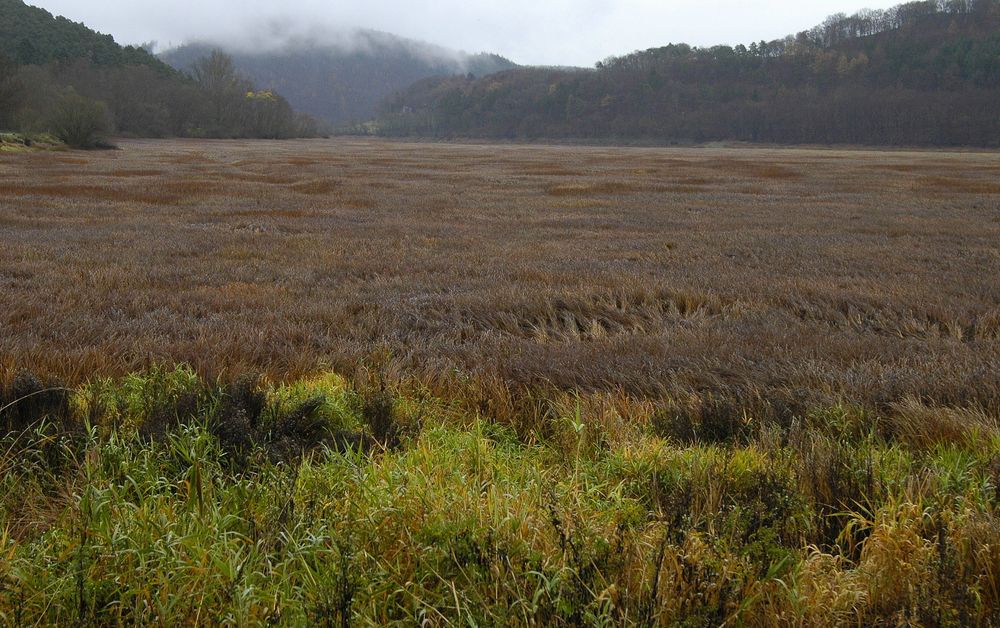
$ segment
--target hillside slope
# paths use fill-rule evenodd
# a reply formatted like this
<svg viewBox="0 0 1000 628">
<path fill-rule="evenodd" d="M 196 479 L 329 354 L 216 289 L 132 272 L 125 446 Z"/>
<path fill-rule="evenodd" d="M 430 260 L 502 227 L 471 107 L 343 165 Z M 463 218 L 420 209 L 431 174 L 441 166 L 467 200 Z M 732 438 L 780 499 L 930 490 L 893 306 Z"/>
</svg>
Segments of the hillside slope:
<svg viewBox="0 0 1000 628">
<path fill-rule="evenodd" d="M 160 57 L 175 68 L 186 71 L 200 58 L 207 56 L 214 48 L 220 48 L 233 57 L 237 69 L 260 86 L 275 89 L 285 95 L 293 107 L 337 125 L 375 117 L 380 102 L 395 92 L 427 77 L 471 74 L 481 76 L 515 67 L 513 63 L 499 56 L 485 54 L 469 55 L 375 31 L 358 31 L 351 34 L 349 42 L 326 43 L 313 41 L 289 44 L 277 50 L 243 51 L 234 48 L 204 43 L 186 45 L 163 53 Z"/>
<path fill-rule="evenodd" d="M 22 0 L 0 0 L 0 54 L 22 65 L 40 65 L 56 61 L 83 59 L 100 66 L 145 65 L 170 74 L 170 68 L 144 49 L 116 44 L 112 36 L 95 32 L 82 24 L 73 22 L 67 18 L 54 16 L 46 10 L 25 4 Z"/>
<path fill-rule="evenodd" d="M 203 62 L 195 79 L 180 73 L 143 49 L 118 45 L 113 38 L 18 0 L 0 0 L 0 130 L 50 131 L 69 136 L 68 128 L 81 128 L 81 119 L 92 133 L 73 133 L 91 145 L 97 135 L 109 133 L 140 137 L 184 136 L 203 137 L 254 137 L 277 138 L 316 134 L 316 123 L 294 112 L 286 100 L 272 90 L 260 90 L 237 74 L 228 59 L 217 56 Z"/>
<path fill-rule="evenodd" d="M 850 143 L 892 145 L 1000 145 L 1000 0 L 954 0 L 946 2 L 914 2 L 885 11 L 867 11 L 852 16 L 836 15 L 815 28 L 781 40 L 730 47 L 695 48 L 682 43 L 608 59 L 589 71 L 519 69 L 477 80 L 450 78 L 424 80 L 385 103 L 376 132 L 389 135 L 469 136 L 503 138 L 643 139 L 664 142 L 698 142 L 721 140 L 786 143 Z"/>
</svg>

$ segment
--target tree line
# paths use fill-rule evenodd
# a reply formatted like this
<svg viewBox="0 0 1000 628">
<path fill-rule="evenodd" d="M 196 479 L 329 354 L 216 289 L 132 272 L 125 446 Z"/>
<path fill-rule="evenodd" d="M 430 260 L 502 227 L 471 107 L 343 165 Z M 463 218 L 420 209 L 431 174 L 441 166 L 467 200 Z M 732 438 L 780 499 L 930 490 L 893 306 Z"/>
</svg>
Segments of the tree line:
<svg viewBox="0 0 1000 628">
<path fill-rule="evenodd" d="M 281 138 L 316 135 L 321 131 L 318 123 L 308 116 L 297 114 L 283 97 L 271 90 L 260 90 L 236 71 L 230 58 L 216 50 L 197 63 L 190 75 L 176 71 L 142 48 L 121 47 L 109 37 L 16 0 L 0 0 L 0 129 L 54 133 L 74 145 L 93 146 L 109 134 L 140 137 Z"/>
<path fill-rule="evenodd" d="M 777 41 L 704 48 L 676 44 L 603 60 L 592 70 L 519 69 L 478 80 L 455 78 L 426 80 L 388 100 L 375 127 L 378 133 L 390 135 L 477 136 L 504 138 L 654 139 L 659 141 L 698 142 L 716 140 L 789 143 L 839 143 L 937 145 L 1000 145 L 1000 0 L 930 0 L 910 3 L 888 10 L 833 16 L 815 28 Z"/>
</svg>

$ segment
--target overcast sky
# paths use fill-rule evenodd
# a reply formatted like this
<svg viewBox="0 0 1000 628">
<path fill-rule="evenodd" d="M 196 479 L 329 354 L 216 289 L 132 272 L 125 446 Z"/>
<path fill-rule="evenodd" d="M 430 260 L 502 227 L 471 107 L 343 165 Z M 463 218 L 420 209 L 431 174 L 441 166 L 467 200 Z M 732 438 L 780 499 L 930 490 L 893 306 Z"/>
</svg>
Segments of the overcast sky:
<svg viewBox="0 0 1000 628">
<path fill-rule="evenodd" d="M 156 41 L 161 48 L 194 40 L 212 40 L 230 43 L 247 39 L 264 41 L 263 33 L 278 31 L 304 35 L 321 35 L 321 31 L 359 27 L 372 28 L 471 52 L 496 52 L 523 64 L 570 65 L 590 66 L 605 57 L 661 45 L 684 42 L 696 45 L 733 44 L 776 38 L 809 28 L 835 12 L 851 13 L 862 8 L 888 8 L 902 0 L 405 0 L 26 0 L 31 3 L 114 36 L 123 45 Z"/>
</svg>

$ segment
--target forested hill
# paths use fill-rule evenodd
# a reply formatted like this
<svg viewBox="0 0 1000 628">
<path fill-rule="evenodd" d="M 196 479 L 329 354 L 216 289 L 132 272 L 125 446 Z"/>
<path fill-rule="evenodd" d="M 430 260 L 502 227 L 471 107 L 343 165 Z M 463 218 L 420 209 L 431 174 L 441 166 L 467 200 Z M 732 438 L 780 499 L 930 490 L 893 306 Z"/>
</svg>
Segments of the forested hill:
<svg viewBox="0 0 1000 628">
<path fill-rule="evenodd" d="M 1000 0 L 934 0 L 904 4 L 890 10 L 835 15 L 813 29 L 780 40 L 733 47 L 697 48 L 681 44 L 643 51 L 602 61 L 594 70 L 572 71 L 524 68 L 477 80 L 450 78 L 425 80 L 387 101 L 375 127 L 380 134 L 517 138 L 634 139 L 668 142 L 700 142 L 718 140 L 784 143 L 846 143 L 892 145 L 1000 145 Z"/>
<path fill-rule="evenodd" d="M 124 47 L 117 44 L 112 36 L 98 33 L 81 24 L 73 22 L 64 17 L 56 17 L 43 9 L 27 5 L 21 0 L 0 0 L 0 54 L 20 65 L 40 65 L 54 62 L 84 59 L 99 66 L 145 65 L 170 74 L 170 68 L 142 48 Z"/>
<path fill-rule="evenodd" d="M 202 44 L 188 45 L 163 53 L 160 58 L 182 71 L 217 46 L 231 55 L 238 70 L 260 86 L 274 89 L 284 94 L 295 108 L 335 124 L 371 119 L 377 114 L 378 106 L 386 97 L 422 79 L 435 76 L 469 75 L 482 76 L 515 67 L 512 62 L 496 55 L 470 55 L 374 31 L 357 31 L 347 34 L 332 35 L 329 42 L 314 41 L 290 43 L 277 49 L 248 52 L 231 47 Z"/>
<path fill-rule="evenodd" d="M 261 90 L 235 70 L 231 60 L 220 54 L 210 55 L 195 64 L 192 77 L 177 71 L 141 48 L 119 46 L 112 37 L 16 0 L 0 0 L 0 131 L 14 130 L 29 133 L 51 132 L 70 144 L 88 146 L 102 143 L 102 138 L 110 134 L 146 137 L 175 136 L 280 138 L 316 134 L 316 122 L 295 112 L 281 95 L 271 90 Z"/>
</svg>

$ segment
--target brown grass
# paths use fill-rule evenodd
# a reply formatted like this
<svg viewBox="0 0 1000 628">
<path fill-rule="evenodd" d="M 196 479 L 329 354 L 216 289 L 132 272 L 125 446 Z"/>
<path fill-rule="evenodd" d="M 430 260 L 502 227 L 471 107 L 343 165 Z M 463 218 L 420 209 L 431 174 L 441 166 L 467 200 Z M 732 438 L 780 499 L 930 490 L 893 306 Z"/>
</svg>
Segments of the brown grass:
<svg viewBox="0 0 1000 628">
<path fill-rule="evenodd" d="M 615 181 L 604 181 L 604 182 L 555 186 L 549 189 L 548 193 L 552 196 L 588 196 L 608 194 L 618 194 L 630 192 L 636 189 L 625 182 Z"/>
<path fill-rule="evenodd" d="M 341 187 L 341 183 L 335 180 L 317 179 L 317 180 L 297 182 L 291 185 L 291 189 L 300 193 L 312 195 L 323 195 L 330 194 L 336 191 Z"/>
<path fill-rule="evenodd" d="M 967 178 L 956 178 L 937 176 L 928 176 L 918 178 L 917 184 L 925 190 L 940 193 L 987 194 L 991 195 L 1000 194 L 1000 184 L 994 179 L 982 180 Z"/>
<path fill-rule="evenodd" d="M 936 445 L 956 443 L 972 447 L 1000 434 L 1000 423 L 982 412 L 972 409 L 958 409 L 929 407 L 914 399 L 907 399 L 893 405 L 894 412 L 889 415 L 887 428 L 892 437 L 915 448 L 931 448 Z"/>
<path fill-rule="evenodd" d="M 294 142 L 128 142 L 112 153 L 10 155 L 0 162 L 0 369 L 28 368 L 73 382 L 98 374 L 119 374 L 159 362 L 188 362 L 208 376 L 254 370 L 282 380 L 329 366 L 348 373 L 373 354 L 385 355 L 386 372 L 430 382 L 440 392 L 461 390 L 500 412 L 522 411 L 517 391 L 541 386 L 650 399 L 726 398 L 783 407 L 840 400 L 913 415 L 912 398 L 931 408 L 969 408 L 995 418 L 1000 410 L 1000 165 L 994 154 L 900 153 L 746 149 L 666 149 L 435 145 L 337 140 Z"/>
<path fill-rule="evenodd" d="M 163 174 L 163 170 L 153 169 L 121 169 L 110 172 L 110 176 L 123 178 L 138 177 L 157 177 Z"/>
<path fill-rule="evenodd" d="M 756 161 L 752 157 L 745 159 L 727 157 L 709 160 L 705 165 L 731 174 L 755 179 L 768 180 L 787 180 L 800 178 L 804 175 L 793 166 L 787 163 L 782 164 L 771 161 Z"/>
</svg>

